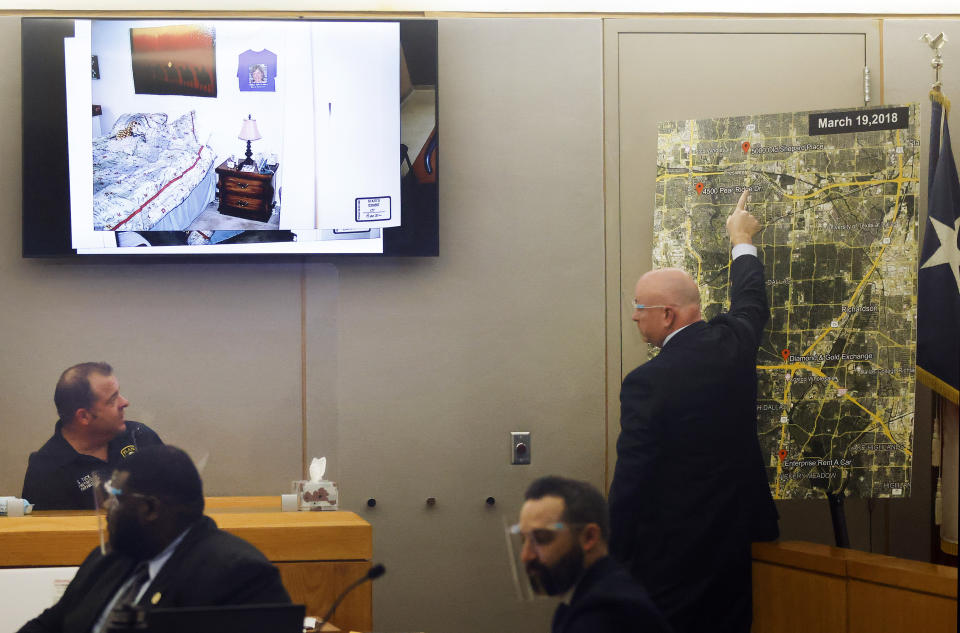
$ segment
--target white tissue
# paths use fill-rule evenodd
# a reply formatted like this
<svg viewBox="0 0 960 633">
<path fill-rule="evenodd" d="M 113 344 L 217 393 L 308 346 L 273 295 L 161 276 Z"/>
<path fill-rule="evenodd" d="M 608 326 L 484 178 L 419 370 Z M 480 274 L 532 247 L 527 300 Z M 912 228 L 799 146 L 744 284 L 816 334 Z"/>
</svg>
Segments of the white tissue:
<svg viewBox="0 0 960 633">
<path fill-rule="evenodd" d="M 322 481 L 325 473 L 326 465 L 326 457 L 321 457 L 319 458 L 314 458 L 311 462 L 309 469 L 310 481 L 314 483 Z"/>
</svg>

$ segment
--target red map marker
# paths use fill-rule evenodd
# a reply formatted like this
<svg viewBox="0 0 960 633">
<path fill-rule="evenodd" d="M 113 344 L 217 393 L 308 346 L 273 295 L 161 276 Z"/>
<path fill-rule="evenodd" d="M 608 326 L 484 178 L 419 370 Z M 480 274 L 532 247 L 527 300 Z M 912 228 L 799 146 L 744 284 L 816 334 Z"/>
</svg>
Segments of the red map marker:
<svg viewBox="0 0 960 633">
<path fill-rule="evenodd" d="M 695 189 L 698 195 L 702 194 L 702 192 L 704 188 L 704 184 L 701 182 L 697 182 L 695 185 Z"/>
<path fill-rule="evenodd" d="M 744 141 L 741 146 L 742 146 L 744 153 L 749 153 L 750 147 L 751 145 L 749 141 Z"/>
<path fill-rule="evenodd" d="M 781 351 L 781 355 L 783 358 L 786 362 L 790 355 L 790 350 L 788 349 L 784 349 Z"/>
<path fill-rule="evenodd" d="M 778 456 L 780 461 L 784 461 L 788 454 L 786 450 L 784 449 L 780 449 L 778 453 Z"/>
</svg>

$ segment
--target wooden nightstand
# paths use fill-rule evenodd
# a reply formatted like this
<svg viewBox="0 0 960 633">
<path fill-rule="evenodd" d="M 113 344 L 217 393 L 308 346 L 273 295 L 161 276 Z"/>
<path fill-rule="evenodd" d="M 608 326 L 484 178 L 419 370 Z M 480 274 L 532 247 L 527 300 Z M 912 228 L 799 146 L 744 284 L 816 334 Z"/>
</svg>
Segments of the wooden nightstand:
<svg viewBox="0 0 960 633">
<path fill-rule="evenodd" d="M 226 161 L 215 169 L 219 177 L 218 185 L 220 198 L 218 210 L 220 213 L 264 222 L 268 221 L 272 213 L 272 201 L 274 193 L 273 181 L 275 174 L 262 174 L 258 172 L 245 172 L 226 167 Z M 276 164 L 274 171 L 280 166 Z"/>
</svg>

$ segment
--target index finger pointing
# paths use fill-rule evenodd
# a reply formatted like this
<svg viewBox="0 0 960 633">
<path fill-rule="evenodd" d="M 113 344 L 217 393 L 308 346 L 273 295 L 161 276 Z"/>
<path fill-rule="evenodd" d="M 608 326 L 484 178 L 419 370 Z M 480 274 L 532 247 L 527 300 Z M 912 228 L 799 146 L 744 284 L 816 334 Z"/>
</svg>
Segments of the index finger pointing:
<svg viewBox="0 0 960 633">
<path fill-rule="evenodd" d="M 745 206 L 748 200 L 748 196 L 749 192 L 746 190 L 744 190 L 739 199 L 735 210 L 745 210 Z"/>
</svg>

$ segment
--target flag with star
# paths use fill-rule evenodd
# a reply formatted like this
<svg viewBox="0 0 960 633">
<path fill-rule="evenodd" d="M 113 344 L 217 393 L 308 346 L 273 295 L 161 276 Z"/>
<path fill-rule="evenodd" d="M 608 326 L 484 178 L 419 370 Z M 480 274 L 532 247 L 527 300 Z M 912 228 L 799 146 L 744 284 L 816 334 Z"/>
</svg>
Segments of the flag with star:
<svg viewBox="0 0 960 633">
<path fill-rule="evenodd" d="M 918 275 L 917 360 L 918 379 L 935 391 L 957 404 L 960 385 L 960 243 L 960 182 L 953 156 L 947 119 L 950 103 L 938 89 L 931 92 L 932 105 L 927 215 Z"/>
</svg>

